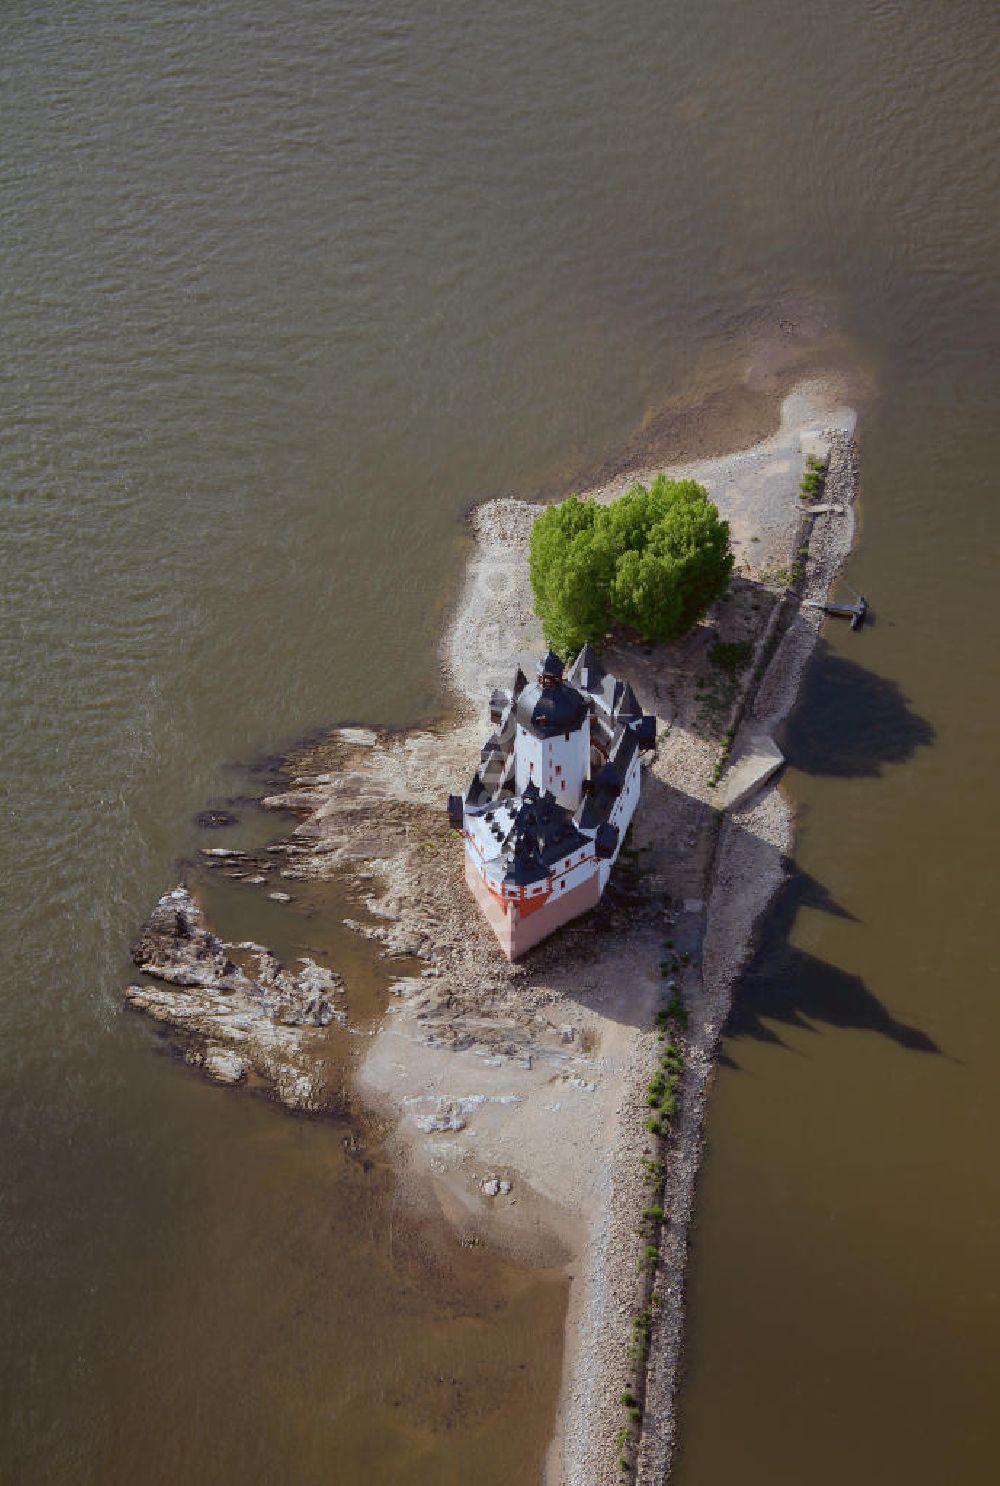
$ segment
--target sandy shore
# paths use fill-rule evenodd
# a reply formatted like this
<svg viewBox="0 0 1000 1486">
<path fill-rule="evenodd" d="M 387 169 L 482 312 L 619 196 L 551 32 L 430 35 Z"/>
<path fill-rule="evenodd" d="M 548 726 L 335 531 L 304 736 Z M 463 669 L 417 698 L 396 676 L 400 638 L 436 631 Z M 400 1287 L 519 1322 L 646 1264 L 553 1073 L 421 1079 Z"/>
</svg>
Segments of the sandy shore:
<svg viewBox="0 0 1000 1486">
<path fill-rule="evenodd" d="M 290 789 L 268 802 L 302 817 L 292 835 L 268 848 L 286 880 L 343 876 L 366 891 L 375 923 L 354 926 L 409 965 L 358 1069 L 357 1092 L 388 1125 L 410 1199 L 440 1208 L 464 1240 L 498 1244 L 534 1264 L 563 1268 L 572 1279 L 560 1405 L 545 1474 L 550 1486 L 619 1480 L 617 1436 L 628 1420 L 619 1399 L 626 1385 L 646 1394 L 646 1427 L 625 1450 L 642 1481 L 663 1481 L 673 1443 L 673 1400 L 682 1335 L 685 1255 L 707 1087 L 735 976 L 746 955 L 754 925 L 780 881 L 792 822 L 771 776 L 780 759 L 771 736 L 793 702 L 821 620 L 799 600 L 823 597 L 852 543 L 853 415 L 818 383 L 798 386 L 784 401 L 779 432 L 751 449 L 669 471 L 700 479 L 730 523 L 738 570 L 730 593 L 692 634 L 673 646 L 606 650 L 608 668 L 631 681 L 644 707 L 660 719 L 660 742 L 647 762 L 633 836 L 600 907 L 511 966 L 505 961 L 463 885 L 461 840 L 446 827 L 446 794 L 465 788 L 488 730 L 488 694 L 542 649 L 528 578 L 528 541 L 539 507 L 506 498 L 477 508 L 472 517 L 474 544 L 442 658 L 457 699 L 457 720 L 446 729 L 390 736 L 345 729 L 290 761 Z M 654 1018 L 666 985 L 661 969 L 667 940 L 687 957 L 676 978 L 689 1011 L 681 1111 L 666 1142 L 647 1133 L 645 1091 L 656 1056 Z M 643 1163 L 664 1160 L 666 1211 L 655 1274 L 639 1268 L 641 1213 L 660 1194 Z M 830 447 L 830 469 L 821 510 L 808 515 L 797 493 L 806 454 Z M 751 641 L 755 660 L 739 682 L 713 668 L 708 652 L 715 639 Z M 629 1322 L 653 1298 L 649 1375 L 637 1378 L 629 1354 Z M 650 469 L 631 473 L 590 494 L 609 502 Z M 712 788 L 722 738 L 737 724 L 730 763 Z M 797 597 L 785 593 L 798 563 Z"/>
<path fill-rule="evenodd" d="M 397 1149 L 415 1200 L 437 1202 L 462 1235 L 501 1244 L 537 1264 L 564 1264 L 573 1277 L 559 1415 L 546 1471 L 549 1486 L 616 1479 L 622 1390 L 632 1382 L 628 1324 L 655 1289 L 656 1305 L 643 1440 L 632 1456 L 642 1481 L 662 1481 L 669 1467 L 676 1372 L 682 1336 L 684 1263 L 706 1092 L 735 977 L 747 953 L 754 925 L 779 884 L 792 830 L 787 807 L 773 782 L 728 812 L 720 835 L 718 811 L 775 765 L 765 745 L 791 706 L 820 625 L 819 615 L 784 594 L 800 549 L 808 546 L 799 595 L 822 599 L 852 543 L 853 414 L 811 383 L 785 398 L 779 432 L 751 449 L 670 471 L 702 480 L 730 523 L 739 572 L 731 598 L 687 639 L 672 647 L 609 653 L 608 666 L 632 680 L 644 707 L 660 717 L 661 741 L 646 771 L 629 860 L 599 910 L 513 967 L 504 962 L 461 882 L 461 844 L 444 829 L 442 802 L 471 775 L 485 731 L 488 692 L 537 654 L 543 640 L 533 612 L 527 569 L 528 540 L 538 508 L 515 500 L 494 501 L 473 512 L 474 546 L 443 657 L 460 703 L 460 719 L 450 731 L 353 742 L 347 737 L 329 784 L 321 771 L 279 802 L 310 810 L 300 833 L 323 849 L 297 860 L 293 872 L 327 871 L 362 855 L 383 893 L 370 899 L 387 952 L 418 954 L 426 969 L 396 986 L 400 997 L 363 1062 L 358 1085 L 395 1124 Z M 662 999 L 661 961 L 667 937 L 689 950 L 681 988 L 690 1011 L 682 1113 L 665 1148 L 667 1213 L 655 1278 L 637 1272 L 640 1214 L 652 1199 L 642 1159 L 657 1155 L 658 1142 L 645 1131 L 645 1086 L 655 1059 L 654 1014 Z M 717 790 L 708 786 L 723 735 L 741 706 L 741 689 L 714 678 L 706 651 L 713 636 L 752 638 L 762 669 Z M 797 492 L 806 453 L 829 445 L 831 463 L 824 512 L 806 517 Z M 402 835 L 386 832 L 389 799 L 413 811 Z M 590 494 L 611 501 L 637 477 L 632 473 Z M 344 778 L 354 793 L 345 809 Z"/>
</svg>

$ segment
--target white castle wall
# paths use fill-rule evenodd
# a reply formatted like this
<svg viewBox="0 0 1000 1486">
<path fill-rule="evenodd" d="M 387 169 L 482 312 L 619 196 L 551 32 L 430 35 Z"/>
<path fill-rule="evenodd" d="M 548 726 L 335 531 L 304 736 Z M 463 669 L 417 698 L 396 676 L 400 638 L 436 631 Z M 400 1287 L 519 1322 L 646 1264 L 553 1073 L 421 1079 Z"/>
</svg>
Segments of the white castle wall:
<svg viewBox="0 0 1000 1486">
<path fill-rule="evenodd" d="M 622 843 L 638 803 L 640 792 L 640 759 L 637 752 L 632 758 L 628 767 L 623 788 L 610 813 L 609 822 L 619 828 L 619 839 L 613 857 L 601 860 L 599 864 L 600 890 L 602 894 L 609 879 L 611 871 L 620 852 Z"/>
<path fill-rule="evenodd" d="M 534 782 L 540 791 L 544 791 L 543 777 L 544 759 L 543 740 L 537 738 L 518 723 L 516 727 L 515 742 L 516 766 L 515 779 L 517 796 L 521 799 L 529 782 Z"/>
<path fill-rule="evenodd" d="M 516 729 L 516 788 L 518 796 L 522 795 L 529 782 L 534 782 L 541 793 L 550 790 L 559 804 L 571 810 L 577 807 L 582 797 L 584 783 L 589 774 L 590 752 L 590 721 L 588 716 L 576 731 L 546 739 L 537 738 L 518 722 Z"/>
<path fill-rule="evenodd" d="M 524 895 L 528 902 L 547 895 L 553 900 L 579 887 L 594 875 L 596 863 L 592 844 L 588 843 L 586 847 L 582 846 L 550 868 L 548 881 L 527 885 Z M 475 873 L 485 882 L 487 878 L 485 868 L 487 860 L 500 854 L 494 850 L 487 856 L 483 850 L 489 851 L 489 846 L 469 830 L 466 839 L 466 856 L 469 870 Z M 504 900 L 520 901 L 521 890 L 507 885 L 503 890 Z"/>
<path fill-rule="evenodd" d="M 552 896 L 553 900 L 574 889 L 590 878 L 593 874 L 595 862 L 592 845 L 585 852 L 581 849 L 565 861 L 554 866 L 551 875 Z"/>
</svg>

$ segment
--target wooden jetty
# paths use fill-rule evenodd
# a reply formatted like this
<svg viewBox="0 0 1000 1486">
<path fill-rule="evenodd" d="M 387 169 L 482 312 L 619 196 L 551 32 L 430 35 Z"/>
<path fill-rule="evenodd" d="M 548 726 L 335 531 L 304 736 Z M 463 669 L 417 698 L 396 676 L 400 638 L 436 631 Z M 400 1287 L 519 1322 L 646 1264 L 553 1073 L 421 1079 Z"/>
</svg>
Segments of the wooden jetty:
<svg viewBox="0 0 1000 1486">
<path fill-rule="evenodd" d="M 862 595 L 856 593 L 856 602 L 852 604 L 841 604 L 811 600 L 804 600 L 805 606 L 815 608 L 828 615 L 850 619 L 852 630 L 859 630 L 862 626 L 868 613 L 868 600 Z"/>
</svg>

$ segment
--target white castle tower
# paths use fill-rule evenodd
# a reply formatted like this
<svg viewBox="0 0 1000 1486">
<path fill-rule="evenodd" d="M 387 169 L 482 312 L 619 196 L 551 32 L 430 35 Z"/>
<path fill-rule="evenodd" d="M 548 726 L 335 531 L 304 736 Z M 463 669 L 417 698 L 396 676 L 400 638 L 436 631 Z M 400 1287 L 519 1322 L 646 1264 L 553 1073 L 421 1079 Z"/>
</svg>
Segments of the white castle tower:
<svg viewBox="0 0 1000 1486">
<path fill-rule="evenodd" d="M 540 663 L 537 683 L 525 686 L 516 699 L 515 724 L 516 793 L 522 797 L 529 784 L 534 784 L 541 794 L 551 792 L 557 803 L 572 811 L 579 805 L 590 770 L 590 710 L 584 697 L 575 689 L 562 683 L 564 663 L 550 650 Z"/>
</svg>

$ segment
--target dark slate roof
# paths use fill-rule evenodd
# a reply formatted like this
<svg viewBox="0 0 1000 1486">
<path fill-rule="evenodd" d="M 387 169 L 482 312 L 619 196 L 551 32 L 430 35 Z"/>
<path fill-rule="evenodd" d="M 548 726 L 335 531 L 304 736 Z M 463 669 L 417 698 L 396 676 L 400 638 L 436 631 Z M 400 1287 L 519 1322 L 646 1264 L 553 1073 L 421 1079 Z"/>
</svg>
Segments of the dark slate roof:
<svg viewBox="0 0 1000 1486">
<path fill-rule="evenodd" d="M 623 782 L 629 765 L 639 746 L 638 741 L 631 728 L 626 727 L 615 741 L 609 755 L 609 761 L 617 770 L 620 778 Z"/>
<path fill-rule="evenodd" d="M 506 881 L 522 885 L 545 878 L 553 865 L 566 856 L 589 845 L 589 840 L 575 826 L 570 812 L 560 805 L 549 790 L 541 795 L 532 783 L 525 791 L 505 847 Z"/>
<path fill-rule="evenodd" d="M 593 786 L 596 791 L 604 790 L 616 794 L 620 792 L 624 782 L 622 773 L 615 762 L 611 761 L 606 763 L 601 767 L 593 781 Z"/>
<path fill-rule="evenodd" d="M 602 672 L 600 678 L 596 683 L 589 686 L 588 691 L 595 697 L 599 697 L 607 708 L 614 714 L 617 710 L 618 705 L 624 693 L 625 688 L 623 683 L 611 674 Z"/>
<path fill-rule="evenodd" d="M 579 828 L 586 831 L 594 831 L 607 820 L 614 802 L 616 795 L 608 796 L 604 795 L 586 794 L 576 812 L 574 819 Z"/>
<path fill-rule="evenodd" d="M 517 721 L 528 731 L 541 738 L 574 731 L 581 727 L 589 712 L 588 704 L 584 696 L 568 683 L 559 680 L 544 687 L 536 683 L 530 684 L 521 692 L 516 704 Z"/>
<path fill-rule="evenodd" d="M 642 710 L 635 695 L 630 683 L 626 683 L 616 710 L 616 715 L 623 721 L 638 720 L 642 715 Z"/>
<path fill-rule="evenodd" d="M 491 798 L 490 792 L 485 787 L 481 774 L 478 770 L 474 775 L 466 795 L 466 805 L 474 808 L 486 804 Z"/>
<path fill-rule="evenodd" d="M 523 670 L 519 666 L 516 672 L 511 693 L 512 697 L 517 698 L 523 690 L 527 684 L 527 678 Z"/>
<path fill-rule="evenodd" d="M 548 869 L 539 858 L 532 838 L 528 832 L 515 838 L 512 850 L 504 855 L 506 867 L 503 882 L 521 887 L 544 880 L 549 876 Z"/>
<path fill-rule="evenodd" d="M 614 763 L 607 763 L 599 771 L 591 783 L 590 791 L 584 795 L 574 817 L 577 825 L 586 830 L 594 830 L 607 820 L 614 805 L 621 792 L 623 784 L 623 776 Z"/>
<path fill-rule="evenodd" d="M 597 691 L 606 674 L 594 650 L 588 642 L 582 648 L 568 673 L 567 679 L 591 692 Z"/>
<path fill-rule="evenodd" d="M 547 653 L 540 661 L 538 667 L 538 676 L 546 676 L 560 679 L 563 675 L 565 668 L 564 663 L 560 657 L 550 648 Z"/>
<path fill-rule="evenodd" d="M 592 744 L 605 754 L 609 752 L 617 731 L 617 724 L 607 719 L 604 714 L 595 710 L 591 718 L 591 724 L 590 735 Z"/>
<path fill-rule="evenodd" d="M 481 769 L 482 780 L 484 787 L 490 796 L 496 796 L 505 783 L 509 774 L 513 772 L 513 755 L 497 750 L 491 753 Z"/>
</svg>

